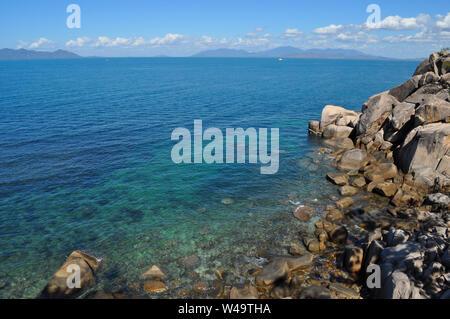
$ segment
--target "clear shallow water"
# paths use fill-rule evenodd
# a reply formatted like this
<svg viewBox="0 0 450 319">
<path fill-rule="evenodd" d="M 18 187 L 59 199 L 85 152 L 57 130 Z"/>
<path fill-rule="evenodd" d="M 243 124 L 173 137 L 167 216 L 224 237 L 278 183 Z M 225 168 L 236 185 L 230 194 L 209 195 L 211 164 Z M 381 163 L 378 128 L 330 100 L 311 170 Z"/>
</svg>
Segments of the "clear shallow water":
<svg viewBox="0 0 450 319">
<path fill-rule="evenodd" d="M 210 280 L 218 268 L 235 269 L 235 281 L 250 268 L 257 249 L 262 248 L 280 250 L 294 238 L 299 228 L 309 226 L 293 220 L 285 201 L 289 194 L 297 201 L 316 207 L 316 219 L 337 189 L 325 181 L 324 174 L 331 169 L 330 161 L 319 162 L 318 146 L 307 137 L 307 120 L 319 118 L 323 105 L 334 104 L 357 110 L 369 96 L 388 89 L 408 79 L 416 67 L 416 62 L 394 61 L 288 60 L 281 63 L 274 59 L 159 59 L 95 59 L 52 61 L 0 61 L 0 283 L 0 298 L 36 297 L 70 252 L 82 248 L 104 258 L 104 264 L 99 274 L 97 288 L 106 290 L 131 285 L 153 264 L 159 264 L 170 276 L 188 286 L 196 279 Z M 259 175 L 260 165 L 174 165 L 170 158 L 172 129 L 179 127 L 193 128 L 193 119 L 203 119 L 203 127 L 257 127 L 280 127 L 280 168 L 277 175 Z M 198 254 L 200 261 L 195 270 L 199 278 L 192 278 L 177 262 L 178 257 Z M 221 205 L 222 198 L 234 198 L 234 205 Z"/>
</svg>

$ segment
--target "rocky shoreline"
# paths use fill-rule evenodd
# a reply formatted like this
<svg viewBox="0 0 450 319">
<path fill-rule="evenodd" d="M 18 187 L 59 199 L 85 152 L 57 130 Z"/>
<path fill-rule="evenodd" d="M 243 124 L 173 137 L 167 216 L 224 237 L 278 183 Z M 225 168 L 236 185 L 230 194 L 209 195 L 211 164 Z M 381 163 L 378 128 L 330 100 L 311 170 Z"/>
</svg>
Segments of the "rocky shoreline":
<svg viewBox="0 0 450 319">
<path fill-rule="evenodd" d="M 277 255 L 265 250 L 258 251 L 256 258 L 261 261 L 261 266 L 248 272 L 244 283 L 238 283 L 222 269 L 216 269 L 217 279 L 211 282 L 198 281 L 192 289 L 183 289 L 179 280 L 171 280 L 160 266 L 154 265 L 145 272 L 135 286 L 112 292 L 98 291 L 82 294 L 95 280 L 95 273 L 101 265 L 101 260 L 79 251 L 73 252 L 43 290 L 41 298 L 68 298 L 80 296 L 87 298 L 150 298 L 163 295 L 167 290 L 178 289 L 178 298 L 224 298 L 239 299 L 272 298 L 355 299 L 366 298 L 411 299 L 433 298 L 450 299 L 450 247 L 449 242 L 450 208 L 450 55 L 447 51 L 434 54 L 420 64 L 412 78 L 395 88 L 372 97 L 362 106 L 362 112 L 351 111 L 341 107 L 328 105 L 324 107 L 320 121 L 309 121 L 310 136 L 316 136 L 325 146 L 320 149 L 320 157 L 332 157 L 337 171 L 326 174 L 327 180 L 338 186 L 342 198 L 336 198 L 335 203 L 325 208 L 312 233 L 299 232 L 298 241 L 290 243 L 286 255 Z M 311 207 L 300 205 L 288 198 L 286 204 L 292 207 L 292 218 L 306 223 L 315 213 Z M 81 272 L 81 288 L 68 288 L 66 283 L 70 275 L 66 269 L 69 264 L 77 264 Z M 378 265 L 380 270 L 380 288 L 368 288 L 367 279 L 372 274 L 370 265 Z M 180 266 L 191 272 L 198 262 L 198 256 L 192 255 L 177 260 Z M 386 205 L 375 207 L 370 203 L 372 196 L 385 198 Z M 356 196 L 367 200 L 365 205 L 355 200 Z"/>
</svg>

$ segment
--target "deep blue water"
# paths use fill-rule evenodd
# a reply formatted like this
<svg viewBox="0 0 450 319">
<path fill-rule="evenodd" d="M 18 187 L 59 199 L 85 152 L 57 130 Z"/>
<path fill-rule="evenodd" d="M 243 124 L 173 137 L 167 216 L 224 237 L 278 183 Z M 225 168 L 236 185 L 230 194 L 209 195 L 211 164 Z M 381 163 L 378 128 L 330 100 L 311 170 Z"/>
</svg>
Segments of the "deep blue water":
<svg viewBox="0 0 450 319">
<path fill-rule="evenodd" d="M 268 241 L 282 240 L 293 223 L 281 200 L 291 194 L 297 201 L 321 208 L 337 190 L 323 179 L 326 169 L 316 159 L 318 146 L 307 138 L 307 121 L 320 118 L 323 105 L 332 104 L 358 110 L 368 97 L 397 85 L 410 78 L 418 62 L 393 61 L 311 60 L 295 59 L 279 62 L 275 59 L 100 59 L 21 61 L 0 61 L 0 288 L 0 297 L 35 297 L 71 251 L 82 248 L 104 258 L 104 266 L 99 275 L 98 287 L 106 289 L 130 284 L 154 263 L 162 266 L 172 278 L 190 284 L 176 260 L 180 257 L 196 253 L 201 259 L 196 271 L 205 280 L 213 277 L 216 267 L 236 268 Z M 280 128 L 280 169 L 276 175 L 259 175 L 260 164 L 176 165 L 171 160 L 171 131 L 177 127 L 193 128 L 193 119 L 201 119 L 205 127 Z M 222 198 L 233 198 L 234 205 L 222 205 Z"/>
</svg>

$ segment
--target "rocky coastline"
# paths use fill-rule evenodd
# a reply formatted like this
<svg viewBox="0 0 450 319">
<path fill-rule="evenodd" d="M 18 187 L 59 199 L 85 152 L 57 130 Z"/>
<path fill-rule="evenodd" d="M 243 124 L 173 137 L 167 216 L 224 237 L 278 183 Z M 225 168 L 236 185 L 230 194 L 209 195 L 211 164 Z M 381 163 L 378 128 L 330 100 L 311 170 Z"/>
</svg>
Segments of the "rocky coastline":
<svg viewBox="0 0 450 319">
<path fill-rule="evenodd" d="M 390 299 L 450 299 L 450 120 L 450 53 L 441 51 L 432 55 L 418 66 L 411 79 L 388 91 L 373 96 L 363 105 L 361 113 L 330 105 L 324 107 L 320 121 L 312 120 L 309 124 L 309 133 L 325 145 L 320 150 L 320 156 L 332 156 L 337 171 L 323 174 L 325 179 L 339 187 L 340 198 L 324 209 L 321 219 L 315 223 L 315 231 L 311 233 L 300 232 L 297 242 L 290 243 L 286 255 L 275 255 L 263 250 L 257 252 L 256 258 L 262 259 L 261 267 L 248 271 L 245 283 L 234 283 L 223 269 L 216 269 L 217 280 L 212 282 L 198 281 L 191 290 L 180 289 L 180 281 L 171 280 L 160 265 L 153 265 L 144 273 L 136 286 L 113 292 L 95 291 L 82 295 L 95 280 L 95 273 L 101 265 L 101 260 L 79 250 L 72 253 L 43 290 L 41 298 L 69 298 L 81 296 L 85 298 L 151 298 L 162 294 L 170 289 L 179 289 L 178 298 L 211 298 L 254 299 L 260 298 L 345 299 L 377 298 Z M 303 222 L 309 221 L 314 213 L 312 208 L 287 200 L 291 208 L 291 218 Z M 66 283 L 71 273 L 66 272 L 69 264 L 77 264 L 81 272 L 81 288 L 68 288 Z M 385 198 L 386 205 L 375 209 L 370 205 L 365 206 L 355 201 L 355 194 L 367 198 L 375 196 Z M 380 287 L 368 288 L 367 281 L 371 274 L 371 265 L 378 265 L 380 270 Z M 192 255 L 179 259 L 180 268 L 193 269 L 198 262 L 198 256 Z"/>
</svg>

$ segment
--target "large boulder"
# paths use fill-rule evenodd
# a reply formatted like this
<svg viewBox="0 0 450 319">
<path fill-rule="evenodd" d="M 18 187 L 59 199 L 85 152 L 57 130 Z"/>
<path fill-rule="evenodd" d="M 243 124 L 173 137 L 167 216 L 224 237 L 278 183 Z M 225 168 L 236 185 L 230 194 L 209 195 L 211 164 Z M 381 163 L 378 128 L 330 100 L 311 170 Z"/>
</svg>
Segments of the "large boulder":
<svg viewBox="0 0 450 319">
<path fill-rule="evenodd" d="M 419 65 L 416 69 L 414 76 L 424 74 L 428 72 L 433 72 L 434 70 L 429 58 L 428 58 L 419 64 Z"/>
<path fill-rule="evenodd" d="M 389 91 L 389 94 L 395 98 L 400 102 L 402 102 L 419 88 L 419 81 L 421 80 L 422 76 L 420 75 L 416 75 L 411 78 L 402 84 L 394 88 Z"/>
<path fill-rule="evenodd" d="M 42 292 L 40 297 L 44 298 L 61 299 L 75 297 L 82 293 L 84 289 L 95 281 L 94 274 L 100 265 L 101 260 L 84 252 L 78 251 L 74 251 L 68 257 L 65 262 L 53 276 Z M 76 286 L 77 272 L 79 269 L 79 287 Z"/>
<path fill-rule="evenodd" d="M 368 167 L 364 174 L 364 176 L 367 180 L 372 181 L 383 181 L 394 178 L 398 175 L 398 170 L 396 165 L 391 163 L 379 163 L 381 164 L 372 165 Z"/>
<path fill-rule="evenodd" d="M 415 113 L 414 121 L 416 126 L 419 126 L 437 122 L 445 121 L 450 122 L 450 103 L 444 100 L 438 98 L 434 96 L 431 96 L 426 98 L 424 102 L 418 107 Z"/>
<path fill-rule="evenodd" d="M 390 120 L 393 129 L 397 131 L 401 129 L 405 123 L 407 123 L 415 113 L 415 104 L 406 102 L 402 102 L 394 107 Z"/>
<path fill-rule="evenodd" d="M 324 144 L 328 146 L 330 146 L 336 149 L 349 150 L 354 148 L 354 144 L 352 140 L 351 139 L 347 137 L 347 138 L 326 139 L 324 140 Z"/>
<path fill-rule="evenodd" d="M 322 113 L 321 122 L 321 128 L 323 129 L 328 126 L 332 124 L 336 124 L 342 126 L 349 126 L 354 127 L 358 121 L 361 112 L 347 110 L 344 108 L 337 106 L 330 105 L 326 105 L 323 109 Z"/>
<path fill-rule="evenodd" d="M 416 128 L 409 133 L 399 151 L 398 156 L 398 164 L 404 173 L 412 173 L 418 182 L 429 187 L 438 186 L 441 188 L 450 185 L 450 123 L 435 123 Z"/>
<path fill-rule="evenodd" d="M 346 126 L 338 126 L 334 124 L 330 124 L 323 129 L 323 137 L 327 139 L 329 139 L 346 138 L 350 136 L 353 130 L 353 128 Z"/>
<path fill-rule="evenodd" d="M 353 149 L 345 152 L 339 160 L 337 164 L 337 168 L 341 170 L 351 171 L 354 170 L 358 170 L 362 167 L 366 165 L 368 160 L 368 156 L 366 151 L 359 149 Z"/>
<path fill-rule="evenodd" d="M 358 123 L 357 127 L 357 131 L 358 135 L 365 135 L 374 136 L 379 130 L 392 111 L 392 110 L 399 102 L 398 100 L 387 92 L 384 92 L 373 96 L 363 105 L 362 114 Z"/>
</svg>

